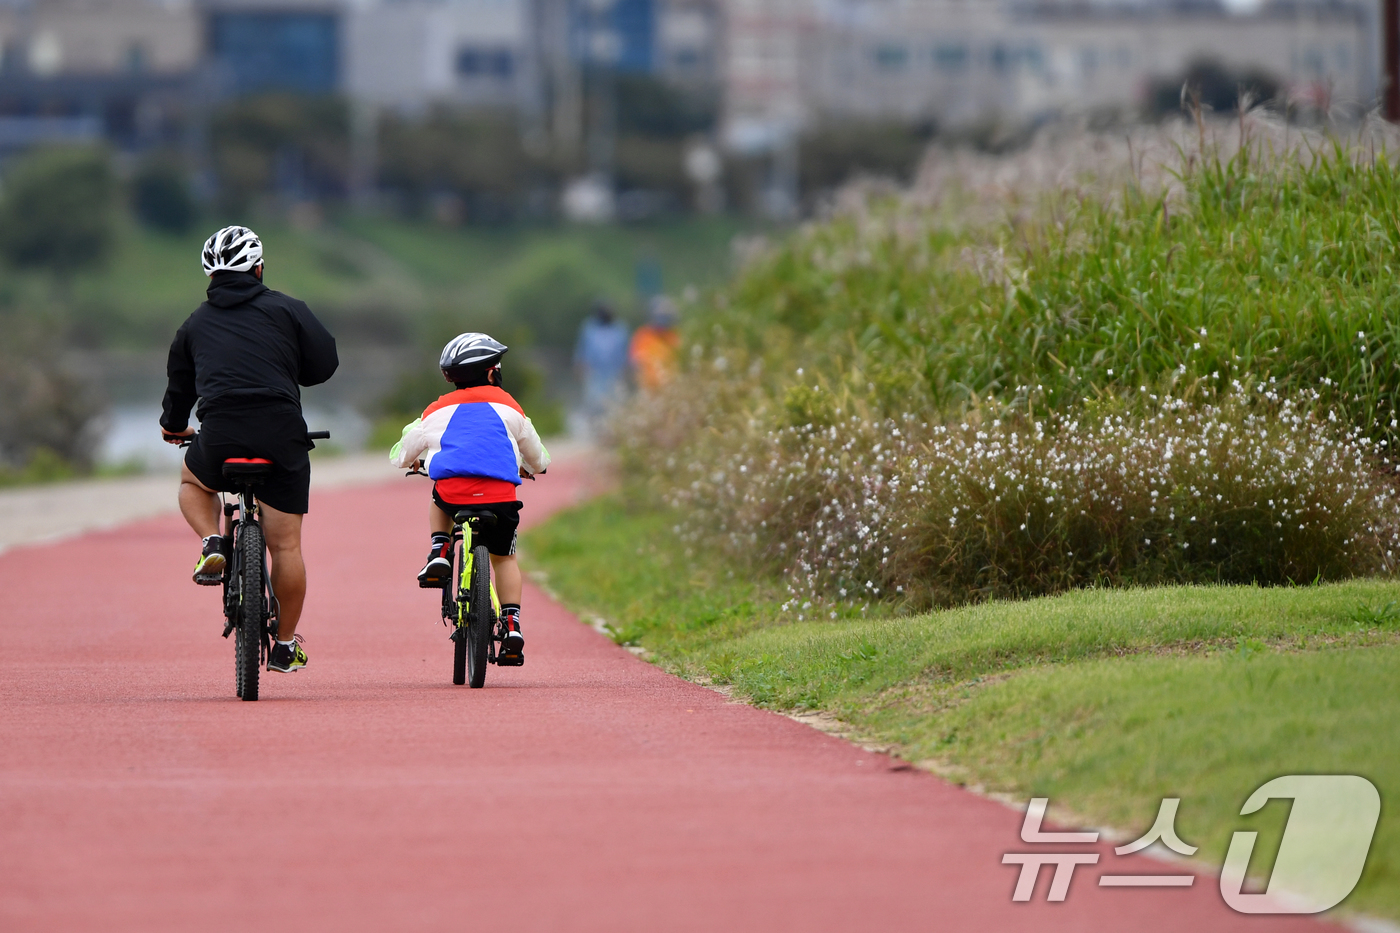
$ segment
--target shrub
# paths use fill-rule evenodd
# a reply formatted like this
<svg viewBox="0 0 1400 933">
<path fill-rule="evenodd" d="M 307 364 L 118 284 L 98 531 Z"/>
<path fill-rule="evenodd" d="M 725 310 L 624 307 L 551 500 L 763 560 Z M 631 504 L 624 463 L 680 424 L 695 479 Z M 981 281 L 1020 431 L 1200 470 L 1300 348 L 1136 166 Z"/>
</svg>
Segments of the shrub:
<svg viewBox="0 0 1400 933">
<path fill-rule="evenodd" d="M 144 224 L 157 230 L 177 234 L 189 231 L 198 217 L 198 209 L 190 189 L 190 179 L 177 158 L 159 157 L 144 161 L 132 181 L 131 190 L 132 206 L 137 217 Z"/>
<path fill-rule="evenodd" d="M 1014 406 L 987 405 L 959 421 L 932 424 L 913 414 L 887 419 L 817 384 L 792 390 L 783 408 L 750 420 L 745 430 L 699 432 L 649 465 L 656 476 L 679 470 L 674 482 L 661 482 L 664 497 L 687 516 L 681 530 L 693 538 L 727 545 L 788 576 L 796 607 L 897 597 L 919 606 L 1048 594 L 1079 586 L 1193 582 L 1284 584 L 1392 571 L 1400 550 L 1400 499 L 1393 481 L 1378 474 L 1383 448 L 1358 430 L 1313 414 L 1316 396 L 1298 402 L 1281 397 L 1266 385 L 1250 390 L 1237 383 L 1218 398 L 1188 399 L 1186 392 L 1102 400 L 1069 412 L 1033 413 L 1033 393 Z M 646 444 L 656 445 L 655 428 L 639 421 Z"/>
<path fill-rule="evenodd" d="M 114 244 L 114 212 L 115 182 L 107 152 L 92 147 L 57 147 L 38 150 L 22 158 L 6 173 L 0 211 L 0 250 L 16 266 L 46 268 L 62 277 L 104 263 Z"/>
<path fill-rule="evenodd" d="M 65 471 L 90 469 L 97 439 L 96 430 L 103 413 L 101 402 L 89 384 L 61 362 L 60 329 L 41 316 L 15 312 L 0 312 L 0 469 L 13 481 L 36 481 L 44 476 L 58 476 L 54 463 L 67 464 Z"/>
<path fill-rule="evenodd" d="M 519 260 L 506 276 L 505 297 L 505 322 L 509 327 L 527 329 L 532 340 L 548 347 L 572 348 L 580 326 L 594 301 L 611 290 L 613 283 L 600 271 L 596 260 L 572 244 L 562 244 L 556 247 L 531 251 Z"/>
</svg>

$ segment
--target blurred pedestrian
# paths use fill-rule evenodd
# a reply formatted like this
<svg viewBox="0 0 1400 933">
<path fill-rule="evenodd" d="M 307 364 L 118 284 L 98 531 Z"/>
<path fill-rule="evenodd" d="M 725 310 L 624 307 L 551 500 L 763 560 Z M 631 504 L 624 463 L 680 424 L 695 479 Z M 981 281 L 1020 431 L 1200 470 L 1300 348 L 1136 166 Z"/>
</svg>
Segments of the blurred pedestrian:
<svg viewBox="0 0 1400 933">
<path fill-rule="evenodd" d="M 602 299 L 595 303 L 592 313 L 581 328 L 575 350 L 574 363 L 583 384 L 584 413 L 590 422 L 595 422 L 606 414 L 611 406 L 620 396 L 627 365 L 627 354 L 629 333 L 625 324 L 618 320 L 611 305 Z"/>
<path fill-rule="evenodd" d="M 678 368 L 678 352 L 680 339 L 676 326 L 678 316 L 674 302 L 665 295 L 657 295 L 651 299 L 648 322 L 635 331 L 629 346 L 629 357 L 638 386 L 645 392 L 654 392 L 673 380 Z"/>
</svg>

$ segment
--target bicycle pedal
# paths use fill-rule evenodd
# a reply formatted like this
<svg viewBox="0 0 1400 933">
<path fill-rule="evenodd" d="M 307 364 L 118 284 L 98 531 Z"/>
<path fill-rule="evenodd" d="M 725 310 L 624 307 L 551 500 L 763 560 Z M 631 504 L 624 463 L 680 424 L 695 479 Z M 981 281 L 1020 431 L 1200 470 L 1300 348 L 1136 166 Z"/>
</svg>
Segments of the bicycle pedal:
<svg viewBox="0 0 1400 933">
<path fill-rule="evenodd" d="M 498 656 L 495 663 L 499 666 L 523 666 L 525 662 L 523 653 L 515 654 L 503 654 Z"/>
<path fill-rule="evenodd" d="M 194 575 L 194 581 L 197 585 L 204 586 L 218 586 L 223 584 L 223 573 L 217 575 L 207 574 Z"/>
<path fill-rule="evenodd" d="M 419 587 L 423 589 L 443 589 L 447 588 L 449 581 L 446 579 L 428 579 L 424 580 L 419 580 Z"/>
</svg>

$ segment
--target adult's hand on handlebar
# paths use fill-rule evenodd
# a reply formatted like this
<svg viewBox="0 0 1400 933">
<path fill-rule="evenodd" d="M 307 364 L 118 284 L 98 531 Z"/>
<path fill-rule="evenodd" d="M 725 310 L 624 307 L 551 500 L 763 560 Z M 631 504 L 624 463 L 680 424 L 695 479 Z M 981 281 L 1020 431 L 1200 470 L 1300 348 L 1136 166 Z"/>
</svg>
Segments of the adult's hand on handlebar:
<svg viewBox="0 0 1400 933">
<path fill-rule="evenodd" d="M 193 437 L 196 433 L 194 427 L 188 427 L 182 431 L 173 433 L 166 431 L 162 428 L 162 438 L 166 443 L 174 445 L 180 445 L 185 441 Z"/>
</svg>

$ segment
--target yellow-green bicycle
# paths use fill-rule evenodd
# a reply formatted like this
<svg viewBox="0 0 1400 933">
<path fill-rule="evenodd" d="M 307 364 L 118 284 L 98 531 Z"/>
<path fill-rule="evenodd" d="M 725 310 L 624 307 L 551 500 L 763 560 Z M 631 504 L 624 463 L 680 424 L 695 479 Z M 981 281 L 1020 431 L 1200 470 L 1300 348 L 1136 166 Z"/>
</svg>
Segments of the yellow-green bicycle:
<svg viewBox="0 0 1400 933">
<path fill-rule="evenodd" d="M 516 667 L 523 664 L 523 656 L 497 651 L 502 635 L 499 629 L 500 605 L 491 577 L 491 565 L 487 547 L 480 540 L 481 532 L 497 523 L 497 516 L 489 510 L 462 509 L 454 515 L 452 549 L 455 587 L 449 582 L 442 585 L 443 622 L 451 628 L 454 648 L 453 683 L 459 685 L 469 682 L 472 689 L 484 686 L 487 663 Z"/>
</svg>

